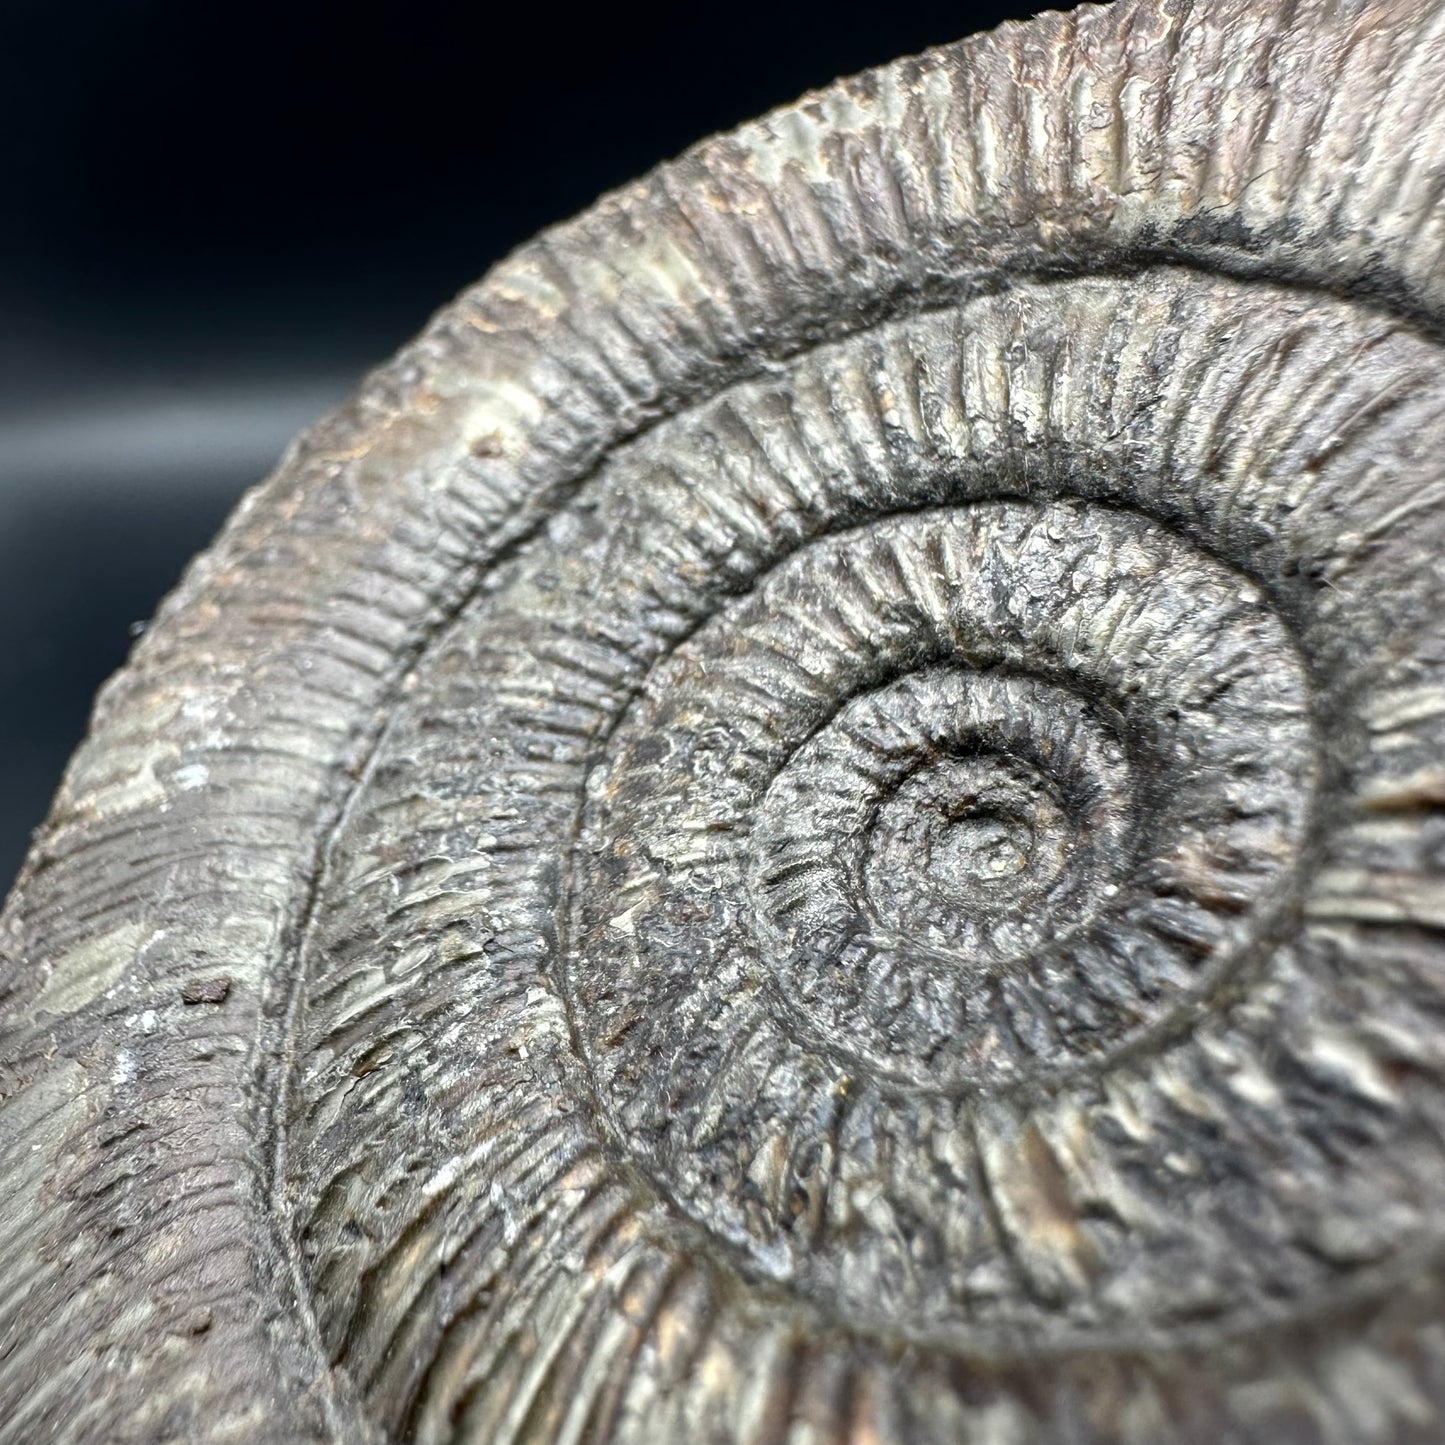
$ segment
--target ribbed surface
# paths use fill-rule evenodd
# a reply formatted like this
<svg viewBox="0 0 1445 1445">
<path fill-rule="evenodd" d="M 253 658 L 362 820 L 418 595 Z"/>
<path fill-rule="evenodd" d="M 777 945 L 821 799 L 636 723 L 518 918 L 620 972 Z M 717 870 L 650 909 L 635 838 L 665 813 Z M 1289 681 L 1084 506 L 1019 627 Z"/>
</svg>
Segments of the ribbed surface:
<svg viewBox="0 0 1445 1445">
<path fill-rule="evenodd" d="M 891 1388 L 887 1349 L 900 1335 L 930 1342 L 935 1400 L 900 1436 L 927 1439 L 943 1419 L 1015 1411 L 1032 1437 L 1072 1411 L 1100 1416 L 1095 1438 L 1148 1439 L 1198 1413 L 1215 1439 L 1262 1389 L 1268 1355 L 1196 1380 L 1198 1353 L 1264 1328 L 1277 1349 L 1301 1351 L 1311 1409 L 1336 1422 L 1363 1407 L 1358 1382 L 1340 1394 L 1336 1349 L 1358 1350 L 1398 1384 L 1387 1305 L 1433 1251 L 1445 1187 L 1439 1087 L 1441 997 L 1428 937 L 1360 932 L 1356 899 L 1439 895 L 1429 848 L 1438 826 L 1407 800 L 1439 750 L 1439 585 L 1425 528 L 1437 528 L 1443 385 L 1430 342 L 1335 300 L 1178 270 L 1151 279 L 1031 285 L 826 345 L 769 380 L 737 386 L 622 449 L 456 620 L 418 669 L 339 839 L 312 959 L 289 1148 L 304 1249 L 319 1262 L 324 1332 L 360 1380 L 386 1355 L 383 1419 L 419 1395 L 433 1439 L 470 1438 L 460 1400 L 511 1389 L 491 1367 L 440 1379 L 420 1338 L 409 1366 L 386 1321 L 493 1342 L 501 1326 L 466 1305 L 511 1278 L 534 1341 L 551 1341 L 555 1290 L 583 1306 L 573 1260 L 618 1226 L 608 1213 L 565 1248 L 526 1221 L 570 1198 L 556 1177 L 587 1121 L 652 1184 L 631 1202 L 639 1260 L 660 1248 L 764 1284 L 757 1302 L 733 1290 L 707 1326 L 733 1360 L 762 1318 L 862 1331 L 834 1365 L 848 1381 L 829 1435 L 853 1429 L 852 1402 Z M 908 939 L 886 967 L 848 960 L 878 998 L 818 976 L 758 919 L 757 837 L 794 826 L 830 869 L 857 830 L 810 826 L 804 811 L 833 778 L 814 757 L 855 701 L 880 711 L 873 731 L 956 716 L 929 667 L 946 657 L 994 683 L 1000 666 L 1051 677 L 1125 742 L 1161 797 L 1133 796 L 1159 857 L 1097 845 L 1080 930 L 1001 944 L 1037 955 L 1033 985 L 1005 972 L 996 1005 L 982 1002 L 990 952 L 974 939 L 963 1016 L 929 1013 L 954 970 L 948 941 Z M 446 1299 L 415 1302 L 426 1259 L 388 1243 L 438 1212 L 437 1196 L 506 1237 L 503 1266 L 445 1254 Z M 700 1431 L 717 1403 L 696 1374 L 660 1402 L 638 1408 L 627 1439 Z M 599 1335 L 584 1372 L 635 1381 L 650 1337 Z M 1057 760 L 1071 712 L 1036 690 L 1017 725 Z M 558 1161 L 524 1178 L 491 1162 L 496 1129 Z M 1120 1350 L 1104 1380 L 1073 1379 L 1058 1350 Z M 1361 1310 L 1331 1349 L 1302 1348 L 1306 1334 L 1353 1299 Z M 918 1060 L 886 1057 L 890 1029 L 916 1048 L 934 1016 L 947 1026 Z M 362 1268 L 376 1281 L 361 1310 L 330 1279 Z M 565 1113 L 569 1129 L 516 1121 L 524 1100 Z M 1060 1078 L 1047 1099 L 974 1087 Z M 886 999 L 902 976 L 920 988 L 917 1018 Z M 959 1368 L 986 1403 L 944 1407 Z M 808 776 L 792 806 L 768 811 L 790 769 Z M 875 688 L 900 672 L 916 676 L 910 706 Z M 978 1361 L 1003 1355 L 1020 1374 L 989 1382 Z M 728 1410 L 723 1439 L 764 1429 Z M 681 1236 L 663 1200 L 704 1232 Z M 1282 1428 L 1272 1405 L 1257 1438 Z"/>
<path fill-rule="evenodd" d="M 4 919 L 0 1205 L 13 1284 L 0 1301 L 0 1440 L 366 1438 L 368 1416 L 417 1437 L 784 1438 L 790 1428 L 866 1438 L 1069 1438 L 1227 1438 L 1216 1411 L 1230 1411 L 1236 1438 L 1434 1439 L 1439 1348 L 1404 1289 L 1371 1328 L 1351 1319 L 1280 1383 L 1265 1352 L 1157 1374 L 1127 1359 L 1022 1378 L 921 1362 L 900 1398 L 873 1345 L 756 1318 L 725 1250 L 703 1283 L 694 1228 L 614 1146 L 600 1153 L 555 973 L 555 906 L 581 774 L 651 663 L 791 548 L 871 515 L 911 444 L 921 506 L 957 476 L 1130 505 L 1268 584 L 1320 684 L 1338 796 L 1352 798 L 1309 895 L 1308 955 L 1279 986 L 1299 1104 L 1332 1087 L 1331 1118 L 1355 1121 L 1349 1146 L 1308 1140 L 1312 1168 L 1362 1158 L 1347 1214 L 1408 1242 L 1435 1191 L 1435 931 L 1442 915 L 1429 833 L 1440 797 L 1433 536 L 1440 526 L 1438 361 L 1445 9 L 1431 2 L 1126 4 L 1045 17 L 844 83 L 695 151 L 516 254 L 300 445 L 194 568 L 102 702 Z M 489 632 L 515 574 L 495 562 L 557 513 L 517 566 L 535 572 L 538 549 L 605 555 L 589 494 L 621 491 L 645 471 L 650 506 L 673 490 L 698 527 L 687 596 L 647 598 L 636 636 L 548 635 L 541 608 Z M 1186 1139 L 1219 1088 L 1268 1090 L 1266 1064 L 1200 1028 L 1193 1076 L 1160 1063 L 1108 1102 L 1125 1134 Z M 501 720 L 546 736 L 514 767 L 526 817 L 490 815 L 474 707 L 484 678 Z M 758 461 L 788 480 L 769 517 L 713 513 L 712 478 Z M 979 1118 L 978 1158 L 1042 1158 L 1019 1118 Z M 566 675 L 544 718 L 527 686 L 507 696 L 510 647 Z M 1320 1253 L 1352 1279 L 1379 1247 L 1320 1224 Z M 270 1178 L 278 1089 L 296 1062 L 279 1193 Z M 1008 295 L 1020 279 L 1130 272 L 1113 296 L 1079 282 Z M 726 388 L 806 352 L 787 385 Z M 446 1299 L 408 1306 L 449 1250 Z M 186 984 L 223 977 L 221 1003 L 183 1003 Z M 1272 278 L 1295 289 L 1209 282 L 1207 271 Z M 656 424 L 715 398 L 707 425 Z M 927 338 L 878 324 L 920 310 Z M 1161 285 L 1160 260 L 1195 268 Z M 547 1270 L 579 1259 L 573 1287 Z"/>
</svg>

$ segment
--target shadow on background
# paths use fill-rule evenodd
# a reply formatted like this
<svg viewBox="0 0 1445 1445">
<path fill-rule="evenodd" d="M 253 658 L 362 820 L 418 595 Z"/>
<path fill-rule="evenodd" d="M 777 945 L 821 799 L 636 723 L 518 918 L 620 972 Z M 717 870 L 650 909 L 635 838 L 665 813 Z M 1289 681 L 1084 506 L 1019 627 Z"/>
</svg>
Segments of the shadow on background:
<svg viewBox="0 0 1445 1445">
<path fill-rule="evenodd" d="M 90 699 L 191 555 L 208 541 L 242 490 L 267 471 L 292 433 L 343 397 L 363 369 L 393 351 L 438 306 L 517 243 L 690 144 L 834 78 L 1039 8 L 1027 3 L 848 3 L 844 0 L 602 9 L 579 17 L 547 5 L 492 11 L 484 3 L 326 6 L 310 0 L 254 0 L 243 7 L 178 0 L 7 1 L 0 16 L 0 321 L 0 889 L 13 874 L 84 726 Z"/>
</svg>

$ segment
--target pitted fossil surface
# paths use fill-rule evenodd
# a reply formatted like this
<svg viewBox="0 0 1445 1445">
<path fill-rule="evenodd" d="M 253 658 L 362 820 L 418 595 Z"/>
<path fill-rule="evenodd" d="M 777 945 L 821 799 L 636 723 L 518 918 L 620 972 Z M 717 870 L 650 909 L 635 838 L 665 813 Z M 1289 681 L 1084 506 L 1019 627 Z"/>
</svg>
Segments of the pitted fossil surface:
<svg viewBox="0 0 1445 1445">
<path fill-rule="evenodd" d="M 1437 1442 L 1445 1432 L 1445 234 L 1445 5 L 1433 0 L 1121 0 L 1004 28 L 842 83 L 693 151 L 514 254 L 293 449 L 190 571 L 99 706 L 5 913 L 0 1079 L 0 1441 L 805 1442 L 1145 1445 L 1149 1442 Z"/>
</svg>

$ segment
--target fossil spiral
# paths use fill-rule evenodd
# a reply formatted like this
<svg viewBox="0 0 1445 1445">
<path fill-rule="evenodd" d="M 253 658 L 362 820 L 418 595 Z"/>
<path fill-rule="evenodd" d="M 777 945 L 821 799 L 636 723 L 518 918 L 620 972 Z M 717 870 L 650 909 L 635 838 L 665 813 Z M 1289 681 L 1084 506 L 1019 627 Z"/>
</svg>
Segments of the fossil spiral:
<svg viewBox="0 0 1445 1445">
<path fill-rule="evenodd" d="M 844 82 L 690 153 L 514 254 L 297 445 L 194 567 L 108 690 L 5 913 L 0 1079 L 0 1440 L 452 1442 L 1341 1442 L 1438 1441 L 1445 1430 L 1445 41 L 1439 0 L 1128 0 L 1038 18 Z"/>
</svg>

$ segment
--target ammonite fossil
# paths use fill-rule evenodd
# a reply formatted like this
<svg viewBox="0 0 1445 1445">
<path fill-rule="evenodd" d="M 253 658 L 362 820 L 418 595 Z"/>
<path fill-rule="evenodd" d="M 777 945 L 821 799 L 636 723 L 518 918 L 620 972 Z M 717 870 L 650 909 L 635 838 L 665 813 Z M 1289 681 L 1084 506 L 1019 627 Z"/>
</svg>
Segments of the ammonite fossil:
<svg viewBox="0 0 1445 1445">
<path fill-rule="evenodd" d="M 1035 19 L 847 81 L 690 153 L 514 254 L 298 445 L 189 573 L 99 707 L 4 916 L 0 1436 L 6 1442 L 1091 1442 L 1437 1442 L 1445 1433 L 1445 247 L 1445 5 L 1438 0 L 1125 0 Z"/>
</svg>

